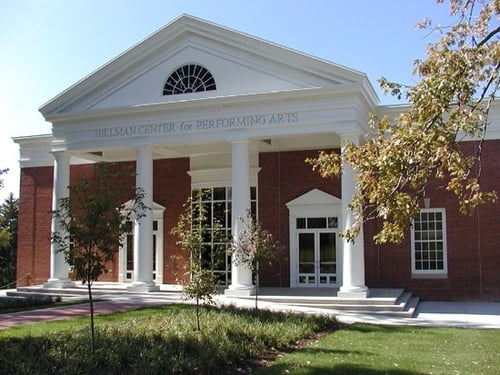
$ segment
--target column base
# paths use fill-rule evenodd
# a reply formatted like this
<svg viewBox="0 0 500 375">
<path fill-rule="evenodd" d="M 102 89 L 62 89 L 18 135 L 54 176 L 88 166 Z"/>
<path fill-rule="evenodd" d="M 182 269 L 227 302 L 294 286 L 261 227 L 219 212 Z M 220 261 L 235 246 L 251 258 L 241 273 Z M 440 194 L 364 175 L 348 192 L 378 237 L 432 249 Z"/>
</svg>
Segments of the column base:
<svg viewBox="0 0 500 375">
<path fill-rule="evenodd" d="M 135 282 L 133 283 L 127 287 L 127 292 L 134 293 L 144 293 L 155 292 L 160 291 L 160 286 L 155 284 L 154 282 Z"/>
<path fill-rule="evenodd" d="M 67 279 L 60 279 L 55 278 L 51 279 L 47 279 L 49 280 L 47 282 L 43 284 L 43 288 L 55 288 L 57 289 L 72 288 L 76 286 L 74 282 L 66 278 Z"/>
<path fill-rule="evenodd" d="M 256 294 L 256 289 L 254 285 L 235 285 L 231 284 L 228 289 L 224 289 L 224 294 L 228 296 L 236 296 L 234 297 L 243 296 L 252 296 Z"/>
<path fill-rule="evenodd" d="M 364 299 L 369 297 L 369 289 L 366 287 L 346 287 L 348 288 L 341 287 L 337 294 L 338 299 L 339 298 L 354 299 Z"/>
</svg>

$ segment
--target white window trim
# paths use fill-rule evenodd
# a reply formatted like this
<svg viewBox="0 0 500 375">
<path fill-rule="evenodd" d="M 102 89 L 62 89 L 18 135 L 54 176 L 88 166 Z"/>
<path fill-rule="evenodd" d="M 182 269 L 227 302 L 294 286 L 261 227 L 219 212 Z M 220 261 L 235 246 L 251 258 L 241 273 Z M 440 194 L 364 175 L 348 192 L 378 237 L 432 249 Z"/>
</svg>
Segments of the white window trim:
<svg viewBox="0 0 500 375">
<path fill-rule="evenodd" d="M 422 208 L 419 213 L 426 212 L 438 212 L 442 214 L 443 232 L 443 269 L 437 270 L 417 270 L 415 266 L 416 262 L 415 255 L 415 241 L 414 226 L 412 221 L 412 226 L 410 231 L 411 237 L 411 262 L 412 276 L 413 278 L 430 279 L 447 278 L 448 274 L 447 257 L 448 248 L 447 250 L 447 229 L 446 212 L 445 208 Z"/>
</svg>

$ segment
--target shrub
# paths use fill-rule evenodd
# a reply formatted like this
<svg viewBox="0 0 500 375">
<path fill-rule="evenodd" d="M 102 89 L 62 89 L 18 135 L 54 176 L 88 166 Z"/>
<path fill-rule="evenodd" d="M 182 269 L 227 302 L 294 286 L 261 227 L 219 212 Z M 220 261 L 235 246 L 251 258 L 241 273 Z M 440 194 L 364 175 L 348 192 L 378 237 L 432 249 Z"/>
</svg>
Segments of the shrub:
<svg viewBox="0 0 500 375">
<path fill-rule="evenodd" d="M 0 311 L 4 310 L 28 308 L 32 307 L 48 305 L 53 304 L 61 301 L 61 296 L 31 296 L 27 297 L 0 297 Z"/>
</svg>

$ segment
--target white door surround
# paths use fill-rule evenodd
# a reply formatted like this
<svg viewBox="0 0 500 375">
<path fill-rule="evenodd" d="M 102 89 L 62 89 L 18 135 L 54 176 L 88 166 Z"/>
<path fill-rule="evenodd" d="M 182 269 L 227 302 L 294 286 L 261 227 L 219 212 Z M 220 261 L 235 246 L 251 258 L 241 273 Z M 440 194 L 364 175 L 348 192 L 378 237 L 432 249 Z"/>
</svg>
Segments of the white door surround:
<svg viewBox="0 0 500 375">
<path fill-rule="evenodd" d="M 151 210 L 153 223 L 151 234 L 154 258 L 154 263 L 152 279 L 154 279 L 155 284 L 163 284 L 164 244 L 164 215 L 165 207 L 155 202 L 153 202 Z M 132 282 L 134 278 L 133 270 L 128 269 L 127 265 L 128 261 L 127 250 L 129 246 L 133 249 L 133 236 L 131 235 L 125 238 L 122 245 L 119 250 L 118 265 L 119 265 L 118 282 L 123 283 Z M 131 200 L 125 204 L 128 205 L 132 205 Z M 132 274 L 127 275 L 131 270 Z M 132 240 L 131 244 L 127 243 Z"/>
<path fill-rule="evenodd" d="M 333 287 L 337 286 L 342 279 L 341 270 L 342 259 L 341 242 L 336 240 L 336 283 L 332 284 L 326 277 L 331 277 L 326 275 L 321 276 L 319 269 L 319 263 L 316 264 L 315 271 L 318 271 L 316 276 L 299 275 L 299 233 L 310 233 L 314 235 L 316 243 L 321 233 L 335 233 L 335 238 L 337 238 L 337 228 L 340 224 L 341 214 L 341 200 L 318 189 L 314 189 L 291 201 L 286 204 L 289 210 L 290 260 L 290 287 L 308 286 L 328 286 Z M 298 224 L 297 219 L 301 220 L 309 218 L 324 218 L 325 222 L 325 229 L 302 229 L 297 227 L 303 226 Z M 323 283 L 320 282 L 319 277 L 325 278 Z"/>
</svg>

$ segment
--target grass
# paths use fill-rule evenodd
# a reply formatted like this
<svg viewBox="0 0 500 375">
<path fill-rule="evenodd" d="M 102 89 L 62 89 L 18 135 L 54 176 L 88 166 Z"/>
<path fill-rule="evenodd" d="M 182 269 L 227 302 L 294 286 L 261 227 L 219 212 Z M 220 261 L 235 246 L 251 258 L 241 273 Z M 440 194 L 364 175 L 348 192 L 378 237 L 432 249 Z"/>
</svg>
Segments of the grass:
<svg viewBox="0 0 500 375">
<path fill-rule="evenodd" d="M 281 358 L 268 368 L 259 369 L 255 374 L 353 374 L 386 375 L 399 374 L 407 375 L 426 374 L 498 374 L 500 370 L 500 330 L 489 330 L 445 328 L 385 327 L 369 325 L 354 325 L 344 327 L 309 346 Z"/>
<path fill-rule="evenodd" d="M 15 374 L 63 373 L 68 374 L 109 374 L 116 373 L 139 374 L 230 374 L 249 373 L 249 359 L 277 359 L 270 367 L 257 369 L 255 374 L 353 374 L 386 375 L 447 374 L 498 374 L 500 367 L 500 330 L 489 330 L 446 328 L 388 327 L 360 324 L 342 327 L 329 318 L 229 308 L 204 310 L 201 317 L 202 331 L 196 331 L 194 306 L 168 305 L 100 316 L 95 320 L 98 338 L 96 356 L 89 358 L 88 317 L 20 326 L 0 331 L 0 374 Z M 314 332 L 331 332 L 326 336 L 288 354 L 277 351 L 310 336 Z"/>
<path fill-rule="evenodd" d="M 293 314 L 279 314 L 266 311 L 242 310 L 231 308 L 218 309 L 212 308 L 203 311 L 201 318 L 202 329 L 199 333 L 195 328 L 194 306 L 167 305 L 160 307 L 143 309 L 97 317 L 96 324 L 97 344 L 95 357 L 90 358 L 88 319 L 82 318 L 22 326 L 0 331 L 0 374 L 29 374 L 52 373 L 79 374 L 111 374 L 116 373 L 139 374 L 172 374 L 176 373 L 203 374 L 233 373 L 239 368 L 246 368 L 246 360 L 257 357 L 270 348 L 280 348 L 318 331 L 333 330 L 338 326 L 334 320 L 324 317 L 316 317 Z"/>
</svg>

